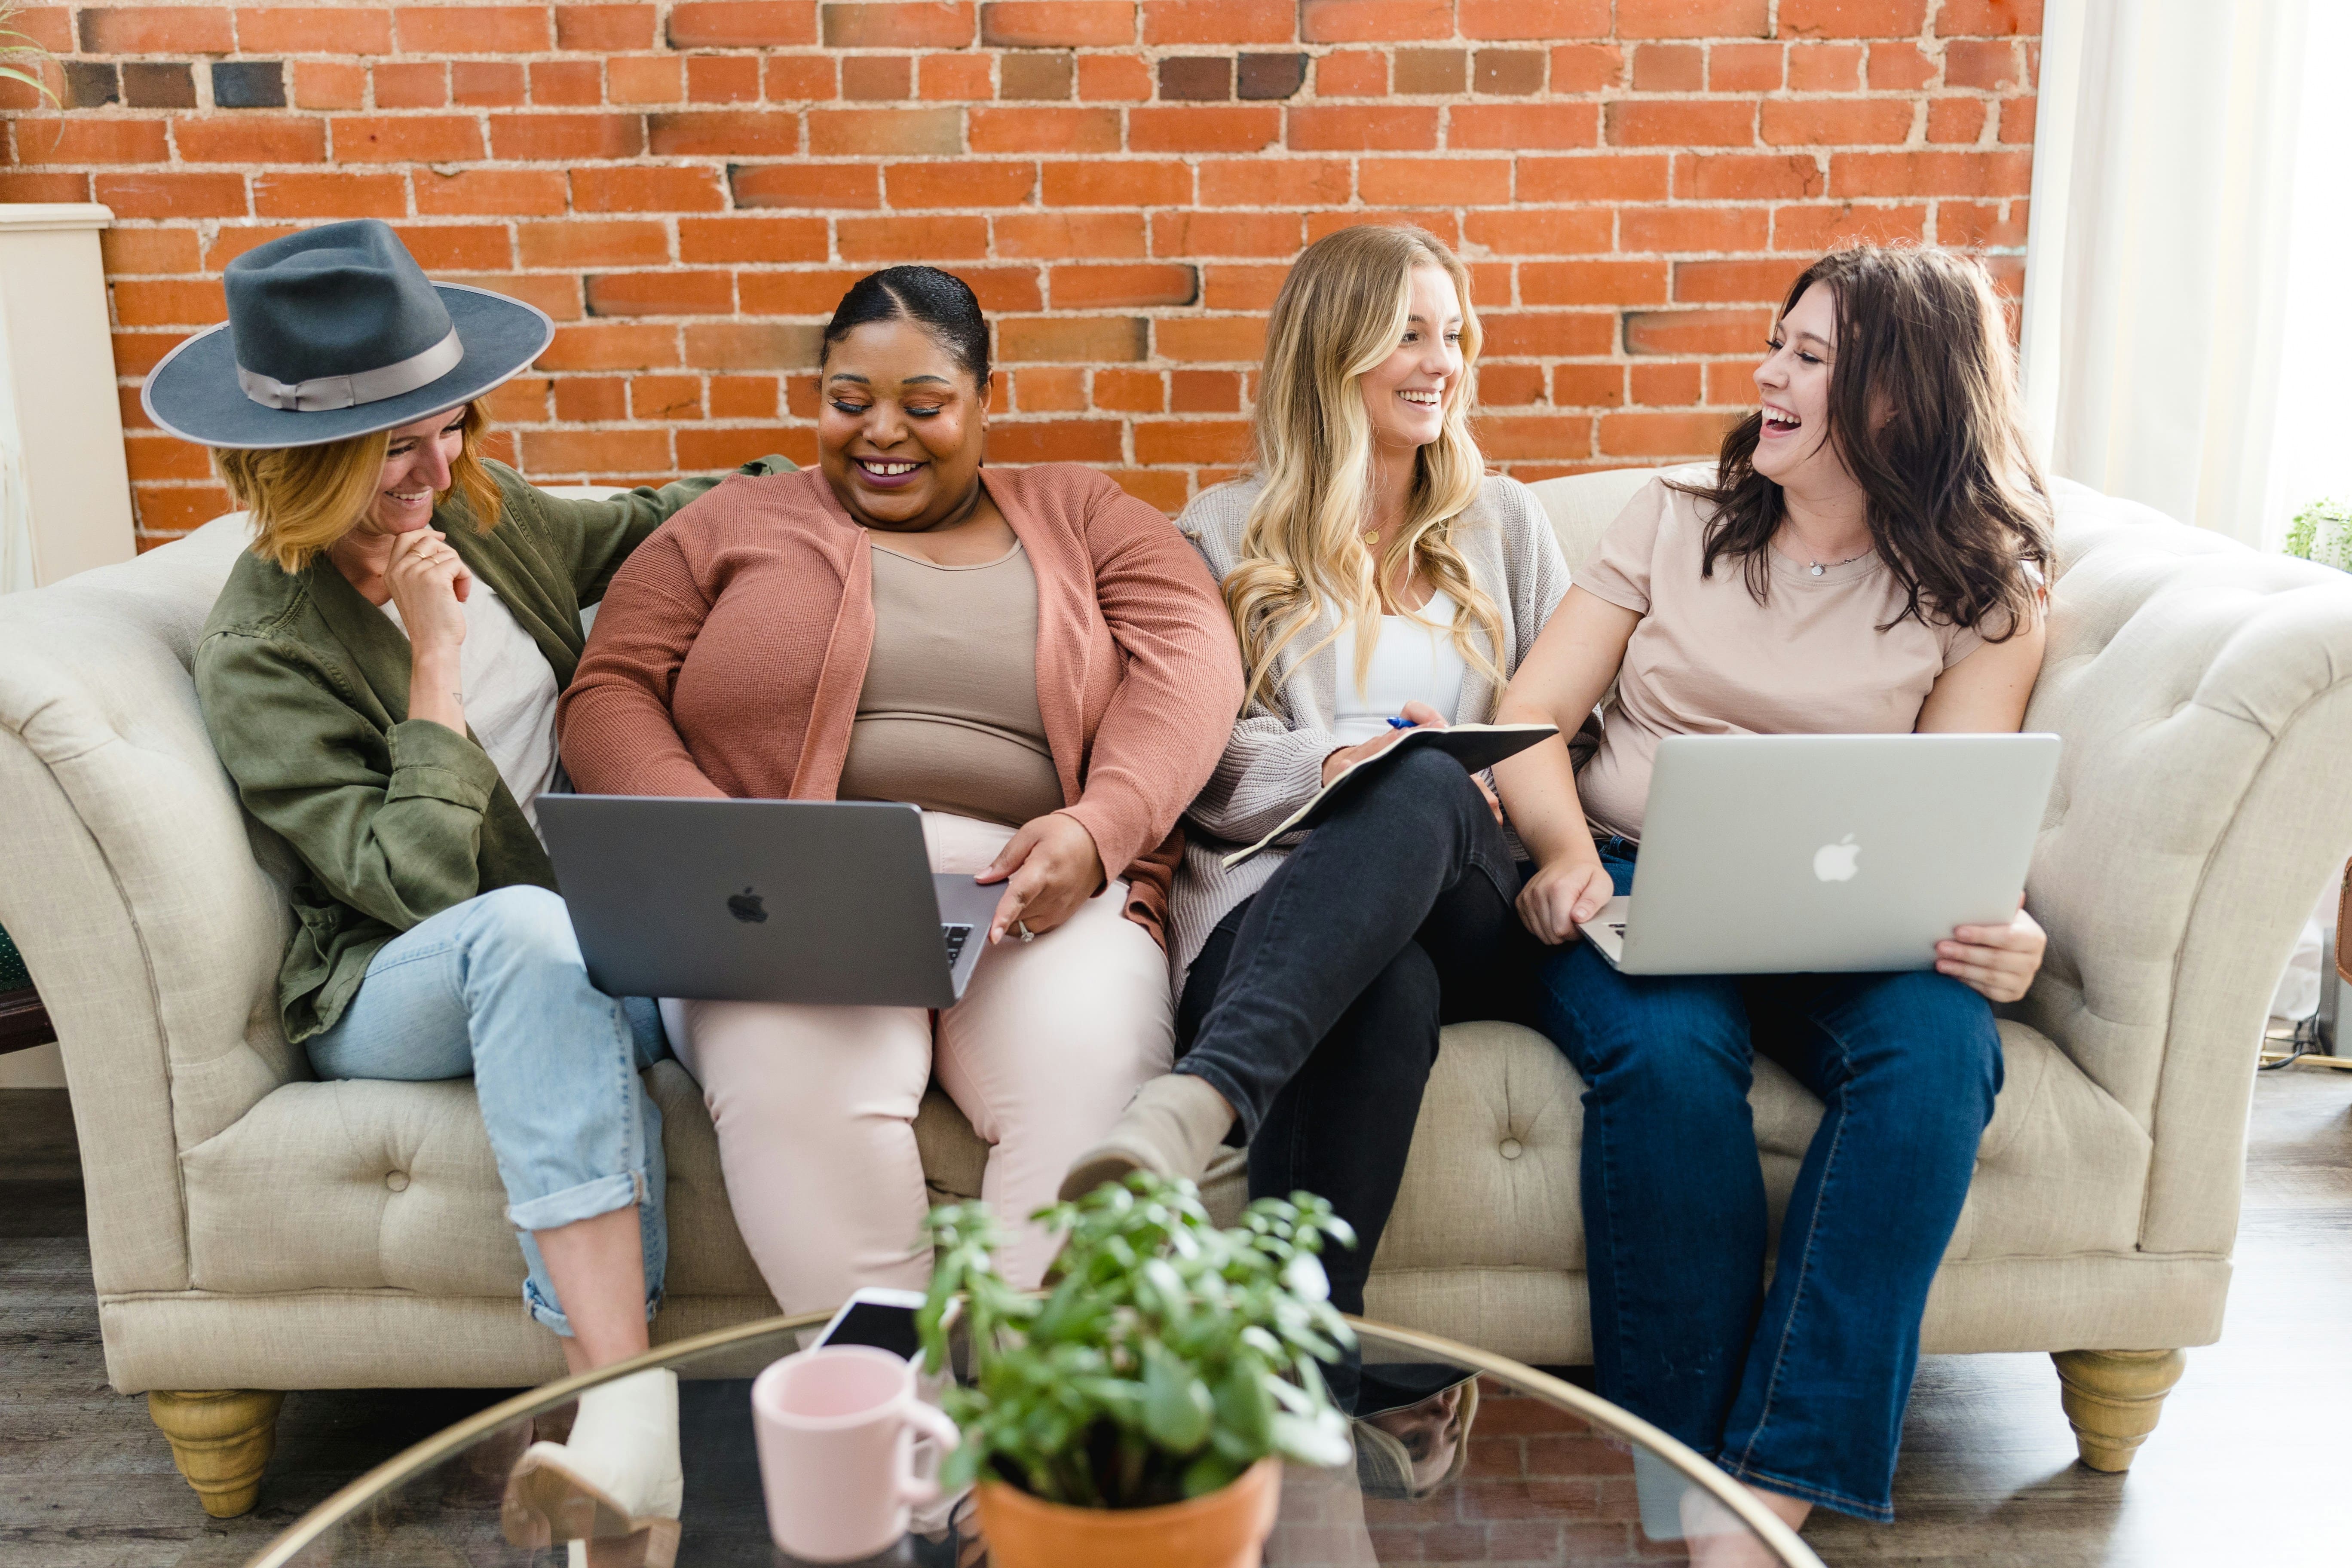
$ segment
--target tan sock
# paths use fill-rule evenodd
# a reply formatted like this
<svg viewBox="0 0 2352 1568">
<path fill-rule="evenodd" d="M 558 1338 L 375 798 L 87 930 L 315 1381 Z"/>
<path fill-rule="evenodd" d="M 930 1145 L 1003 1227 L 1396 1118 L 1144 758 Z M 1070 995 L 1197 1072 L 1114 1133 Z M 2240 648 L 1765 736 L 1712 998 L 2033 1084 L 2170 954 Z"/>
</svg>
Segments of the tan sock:
<svg viewBox="0 0 2352 1568">
<path fill-rule="evenodd" d="M 1204 1079 L 1191 1074 L 1169 1073 L 1150 1080 L 1139 1089 L 1119 1119 L 1098 1143 L 1075 1160 L 1059 1191 L 1064 1200 L 1075 1200 L 1106 1183 L 1120 1180 L 1135 1170 L 1147 1169 L 1167 1177 L 1199 1181 L 1234 1123 L 1234 1114 L 1221 1094 Z"/>
</svg>

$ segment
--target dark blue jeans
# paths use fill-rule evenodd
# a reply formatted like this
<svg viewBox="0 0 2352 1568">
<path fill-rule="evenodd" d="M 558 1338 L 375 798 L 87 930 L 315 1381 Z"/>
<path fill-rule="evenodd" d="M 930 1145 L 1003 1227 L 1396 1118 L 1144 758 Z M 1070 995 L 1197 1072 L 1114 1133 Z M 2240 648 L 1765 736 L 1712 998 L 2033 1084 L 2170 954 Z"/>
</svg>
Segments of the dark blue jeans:
<svg viewBox="0 0 2352 1568">
<path fill-rule="evenodd" d="M 1581 1190 L 1598 1391 L 1756 1485 L 1865 1519 L 1891 1520 L 1891 1484 L 1928 1288 L 1958 1217 L 2003 1071 L 1990 1004 L 1957 981 L 1932 972 L 1742 976 L 1622 976 L 1580 941 L 1555 951 L 1543 970 L 1539 1022 L 1585 1079 Z M 1763 1287 L 1769 1215 L 1748 1099 L 1756 1051 L 1789 1068 L 1826 1107 L 1789 1202 L 1769 1289 Z M 1601 847 L 1620 894 L 1631 890 L 1633 850 L 1615 840 Z"/>
<path fill-rule="evenodd" d="M 1485 798 L 1457 763 L 1427 751 L 1396 759 L 1312 831 L 1256 894 L 1227 913 L 1192 965 L 1177 1010 L 1178 1071 L 1203 1078 L 1234 1106 L 1249 1149 L 1250 1194 L 1285 1196 L 1300 1188 L 1326 1196 L 1359 1235 L 1357 1247 L 1328 1249 L 1323 1258 L 1336 1306 L 1358 1314 L 1375 1249 L 1396 1197 L 1442 1025 L 1469 1019 L 1532 1020 L 1532 983 L 1540 951 L 1513 910 L 1523 875 Z"/>
</svg>

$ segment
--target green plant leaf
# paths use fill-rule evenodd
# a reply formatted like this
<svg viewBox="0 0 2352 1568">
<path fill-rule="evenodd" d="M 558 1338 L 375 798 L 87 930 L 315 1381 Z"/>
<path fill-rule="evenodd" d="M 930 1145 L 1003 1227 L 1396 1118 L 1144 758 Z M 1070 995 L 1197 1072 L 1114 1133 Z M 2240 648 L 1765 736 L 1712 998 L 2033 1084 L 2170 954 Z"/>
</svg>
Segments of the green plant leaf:
<svg viewBox="0 0 2352 1568">
<path fill-rule="evenodd" d="M 1311 1301 L 1328 1301 L 1330 1294 L 1328 1276 L 1318 1258 L 1308 1253 L 1300 1253 L 1292 1258 L 1283 1268 L 1283 1281 L 1294 1295 Z"/>
<path fill-rule="evenodd" d="M 1257 1366 L 1234 1366 L 1216 1384 L 1216 1428 L 1208 1442 L 1226 1458 L 1244 1465 L 1275 1449 L 1275 1397 L 1270 1390 L 1280 1380 Z"/>
<path fill-rule="evenodd" d="M 7 25 L 18 18 L 24 7 L 13 3 L 0 3 L 0 62 L 26 62 L 35 68 L 28 70 L 9 63 L 0 63 L 0 78 L 28 85 L 52 105 L 63 107 L 57 94 L 38 73 L 39 63 L 55 58 L 50 49 L 26 33 Z"/>
<path fill-rule="evenodd" d="M 1192 1184 L 1141 1173 L 1040 1214 L 1066 1235 L 1045 1295 L 1015 1291 L 996 1267 L 1002 1235 L 983 1205 L 944 1205 L 927 1219 L 936 1273 L 919 1321 L 928 1359 L 943 1355 L 950 1310 L 959 1303 L 971 1343 L 972 1378 L 941 1401 L 965 1436 L 952 1472 L 961 1478 L 998 1476 L 1043 1498 L 1082 1507 L 1145 1507 L 1223 1485 L 1259 1458 L 1280 1452 L 1314 1464 L 1346 1455 L 1346 1420 L 1332 1405 L 1316 1361 L 1351 1339 L 1328 1299 L 1328 1279 L 1317 1257 L 1326 1241 L 1352 1239 L 1324 1200 L 1306 1194 L 1253 1204 L 1235 1228 L 1218 1229 Z"/>
<path fill-rule="evenodd" d="M 1286 1458 L 1320 1468 L 1346 1464 L 1352 1457 L 1345 1418 L 1328 1409 L 1313 1417 L 1279 1414 L 1273 1418 L 1274 1447 Z"/>
<path fill-rule="evenodd" d="M 940 1462 L 939 1482 L 943 1491 L 950 1493 L 961 1490 L 972 1485 L 978 1478 L 981 1462 L 990 1450 L 985 1444 L 975 1440 L 968 1434 L 966 1441 L 944 1456 Z"/>
<path fill-rule="evenodd" d="M 1181 1482 L 1184 1496 L 1188 1498 L 1199 1497 L 1219 1489 L 1234 1481 L 1246 1466 L 1238 1466 L 1214 1452 L 1195 1458 L 1183 1471 Z"/>
<path fill-rule="evenodd" d="M 1159 1343 L 1146 1345 L 1142 1414 L 1144 1428 L 1157 1445 L 1173 1455 L 1195 1453 L 1207 1440 L 1215 1409 L 1209 1389 L 1192 1369 Z"/>
<path fill-rule="evenodd" d="M 1218 1429 L 1215 1435 L 1221 1447 L 1228 1440 L 1238 1446 L 1234 1452 L 1252 1455 L 1262 1454 L 1271 1449 L 1275 1399 L 1268 1388 L 1277 1381 L 1260 1365 L 1244 1361 L 1233 1366 L 1214 1387 L 1214 1401 Z"/>
<path fill-rule="evenodd" d="M 2311 500 L 2293 514 L 2282 548 L 2284 553 L 2343 570 L 2352 570 L 2352 504 L 2330 497 Z"/>
</svg>

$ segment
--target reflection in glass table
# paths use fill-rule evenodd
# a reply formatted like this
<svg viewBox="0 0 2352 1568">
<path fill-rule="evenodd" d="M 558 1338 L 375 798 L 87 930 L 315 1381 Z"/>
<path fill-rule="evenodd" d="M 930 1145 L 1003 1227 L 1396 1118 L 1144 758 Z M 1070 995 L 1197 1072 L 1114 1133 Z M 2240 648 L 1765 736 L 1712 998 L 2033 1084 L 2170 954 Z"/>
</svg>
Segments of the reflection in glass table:
<svg viewBox="0 0 2352 1568">
<path fill-rule="evenodd" d="M 1360 1320 L 1367 1380 L 1352 1469 L 1288 1471 L 1265 1563 L 1288 1568 L 1370 1568 L 1379 1563 L 1648 1564 L 1821 1566 L 1802 1542 L 1707 1460 L 1592 1394 L 1507 1360 L 1442 1339 Z M 744 1325 L 659 1347 L 643 1360 L 547 1385 L 493 1406 L 397 1456 L 328 1499 L 253 1560 L 253 1568 L 555 1568 L 568 1560 L 564 1548 L 525 1550 L 501 1534 L 500 1503 L 508 1470 L 533 1439 L 560 1439 L 582 1388 L 650 1365 L 669 1365 L 681 1374 L 681 1451 L 686 1486 L 677 1568 L 787 1568 L 795 1563 L 770 1543 L 752 1435 L 748 1380 L 825 1323 L 824 1313 Z M 982 1568 L 987 1558 L 968 1503 L 917 1517 L 918 1531 L 873 1563 L 900 1568 Z"/>
</svg>

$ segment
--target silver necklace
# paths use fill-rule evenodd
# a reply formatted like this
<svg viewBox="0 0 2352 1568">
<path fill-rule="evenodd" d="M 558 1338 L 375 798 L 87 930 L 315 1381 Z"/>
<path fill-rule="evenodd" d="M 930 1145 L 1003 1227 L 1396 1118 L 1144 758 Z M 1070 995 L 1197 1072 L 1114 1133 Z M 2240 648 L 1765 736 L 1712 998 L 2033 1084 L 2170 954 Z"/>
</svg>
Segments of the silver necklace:
<svg viewBox="0 0 2352 1568">
<path fill-rule="evenodd" d="M 1871 552 L 1866 550 L 1844 560 L 1830 563 L 1825 564 L 1814 560 L 1809 560 L 1808 569 L 1811 576 L 1818 577 L 1823 575 L 1826 570 L 1832 566 L 1843 566 L 1860 559 Z"/>
</svg>

